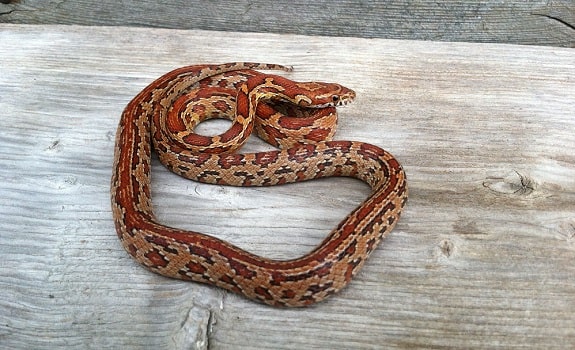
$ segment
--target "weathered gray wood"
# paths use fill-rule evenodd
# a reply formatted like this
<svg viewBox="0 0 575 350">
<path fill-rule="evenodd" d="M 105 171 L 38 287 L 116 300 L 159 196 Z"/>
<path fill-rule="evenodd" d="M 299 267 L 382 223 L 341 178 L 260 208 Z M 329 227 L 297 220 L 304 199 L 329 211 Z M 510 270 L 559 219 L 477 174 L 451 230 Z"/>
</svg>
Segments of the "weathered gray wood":
<svg viewBox="0 0 575 350">
<path fill-rule="evenodd" d="M 237 1 L 185 1 L 181 0 L 161 1 L 101 1 L 79 0 L 75 1 L 43 0 L 12 1 L 8 4 L 0 4 L 0 22 L 36 24 L 64 24 L 162 27 L 166 28 L 253 32 L 267 32 L 312 35 L 445 41 L 490 42 L 575 47 L 575 8 L 572 0 L 502 1 L 497 0 L 479 1 L 408 1 L 404 0 L 386 1 L 352 1 L 348 0 L 312 1 Z"/>
<path fill-rule="evenodd" d="M 131 348 L 178 349 L 427 348 L 454 347 L 478 349 L 533 347 L 562 349 L 575 347 L 575 102 L 575 51 L 566 49 L 503 45 L 419 42 L 148 29 L 0 25 L 0 330 L 2 348 Z M 411 194 L 404 216 L 348 288 L 325 302 L 307 309 L 285 310 L 262 306 L 208 286 L 172 280 L 151 273 L 135 263 L 119 245 L 112 222 L 108 192 L 116 125 L 124 105 L 149 82 L 170 69 L 187 64 L 238 60 L 263 61 L 295 65 L 294 80 L 334 80 L 357 90 L 357 103 L 341 111 L 339 138 L 367 141 L 388 149 L 406 166 Z M 293 258 L 313 248 L 369 191 L 362 183 L 346 179 L 329 179 L 265 189 L 232 188 L 197 184 L 172 175 L 156 162 L 153 168 L 154 203 L 158 217 L 168 224 L 212 233 L 253 252 L 275 258 Z M 252 140 L 249 150 L 267 148 Z M 211 133 L 223 125 L 213 124 L 204 128 Z"/>
</svg>

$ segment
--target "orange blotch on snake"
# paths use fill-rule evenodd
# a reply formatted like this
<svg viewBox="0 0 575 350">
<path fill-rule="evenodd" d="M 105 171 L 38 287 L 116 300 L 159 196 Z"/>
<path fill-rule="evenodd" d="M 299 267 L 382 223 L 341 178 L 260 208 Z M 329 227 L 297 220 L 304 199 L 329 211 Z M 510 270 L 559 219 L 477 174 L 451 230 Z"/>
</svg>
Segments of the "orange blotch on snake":
<svg viewBox="0 0 575 350">
<path fill-rule="evenodd" d="M 164 256 L 160 254 L 159 250 L 155 249 L 151 250 L 144 255 L 152 264 L 153 266 L 160 267 L 165 267 L 167 266 L 169 262 Z"/>
</svg>

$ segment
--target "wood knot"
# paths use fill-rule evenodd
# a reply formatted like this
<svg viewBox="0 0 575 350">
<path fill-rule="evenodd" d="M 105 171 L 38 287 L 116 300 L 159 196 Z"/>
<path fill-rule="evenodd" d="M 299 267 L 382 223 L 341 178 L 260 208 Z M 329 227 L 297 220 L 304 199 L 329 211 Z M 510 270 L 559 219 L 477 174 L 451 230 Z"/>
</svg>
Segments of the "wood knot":
<svg viewBox="0 0 575 350">
<path fill-rule="evenodd" d="M 575 240 L 575 219 L 572 219 L 561 222 L 559 226 L 559 231 L 562 236 L 565 237 L 566 240 L 570 242 L 574 242 Z"/>
<path fill-rule="evenodd" d="M 439 248 L 441 252 L 445 257 L 449 257 L 453 254 L 455 247 L 453 243 L 449 240 L 445 239 L 439 243 Z"/>
<path fill-rule="evenodd" d="M 511 194 L 523 196 L 527 196 L 536 191 L 537 185 L 534 179 L 527 175 L 514 170 L 513 174 L 511 174 L 505 177 L 490 177 L 485 181 L 483 182 L 483 186 L 495 192 L 507 194 Z"/>
</svg>

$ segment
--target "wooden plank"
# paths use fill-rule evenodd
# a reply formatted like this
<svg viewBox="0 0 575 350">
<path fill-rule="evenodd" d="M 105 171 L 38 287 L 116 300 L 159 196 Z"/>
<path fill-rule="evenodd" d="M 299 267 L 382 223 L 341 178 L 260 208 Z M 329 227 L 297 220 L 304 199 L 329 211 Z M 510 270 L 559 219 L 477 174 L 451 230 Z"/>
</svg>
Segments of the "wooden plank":
<svg viewBox="0 0 575 350">
<path fill-rule="evenodd" d="M 8 1 L 8 4 L 0 4 L 0 22 L 36 24 L 66 24 L 118 26 L 134 26 L 250 32 L 286 33 L 306 35 L 341 36 L 398 39 L 446 41 L 489 42 L 575 47 L 575 11 L 572 0 L 503 1 L 493 0 L 472 2 L 456 0 L 436 2 L 403 0 L 371 2 L 359 1 L 246 1 L 183 1 L 175 0 L 159 2 L 149 0 L 139 1 L 119 1 L 106 0 L 97 2 L 86 0 L 68 1 L 42 0 Z"/>
<path fill-rule="evenodd" d="M 574 51 L 568 49 L 502 45 L 399 41 L 149 29 L 0 25 L 0 198 L 0 342 L 4 348 L 196 348 L 200 349 L 403 348 L 571 348 L 575 346 L 575 156 Z M 119 245 L 112 222 L 108 193 L 116 124 L 124 105 L 151 80 L 169 70 L 189 63 L 237 61 L 263 61 L 294 65 L 293 80 L 337 81 L 358 91 L 357 103 L 341 111 L 338 138 L 366 141 L 390 150 L 406 166 L 411 196 L 403 218 L 347 289 L 315 307 L 296 310 L 272 309 L 208 286 L 168 279 L 151 273 L 135 263 Z M 311 250 L 369 192 L 363 184 L 350 179 L 329 179 L 265 189 L 232 188 L 197 184 L 171 174 L 155 161 L 153 169 L 154 203 L 158 217 L 167 224 L 209 232 L 253 252 L 275 258 L 292 258 Z M 268 148 L 251 139 L 248 150 Z M 223 124 L 212 124 L 204 130 L 215 133 Z"/>
</svg>

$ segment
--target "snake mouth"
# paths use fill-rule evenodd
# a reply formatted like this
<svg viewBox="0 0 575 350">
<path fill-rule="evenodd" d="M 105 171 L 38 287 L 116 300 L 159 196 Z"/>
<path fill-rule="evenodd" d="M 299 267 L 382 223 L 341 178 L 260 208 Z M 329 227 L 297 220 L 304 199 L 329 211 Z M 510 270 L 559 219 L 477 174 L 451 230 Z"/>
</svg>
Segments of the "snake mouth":
<svg viewBox="0 0 575 350">
<path fill-rule="evenodd" d="M 336 105 L 337 107 L 341 107 L 346 106 L 354 101 L 350 99 L 343 99 L 345 100 L 340 100 Z"/>
<path fill-rule="evenodd" d="M 304 108 L 318 109 L 332 107 L 343 107 L 351 104 L 354 100 L 353 98 L 349 98 L 339 98 L 336 100 L 324 103 L 316 104 L 310 102 L 312 101 L 307 101 L 303 100 L 296 103 L 299 107 Z M 283 103 L 294 104 L 293 102 L 288 99 L 279 97 L 281 98 L 276 97 L 269 100 L 275 103 Z"/>
<path fill-rule="evenodd" d="M 354 100 L 347 99 L 343 99 L 336 102 L 331 102 L 322 104 L 307 106 L 309 108 L 318 108 L 337 107 L 344 107 L 351 103 Z"/>
</svg>

